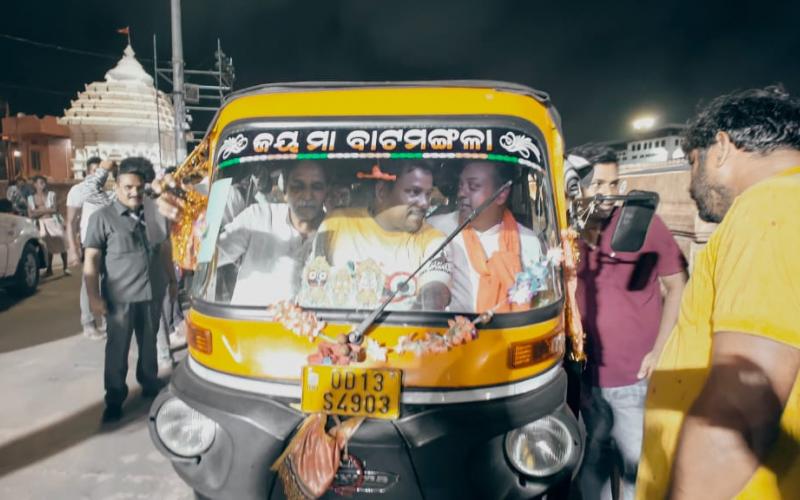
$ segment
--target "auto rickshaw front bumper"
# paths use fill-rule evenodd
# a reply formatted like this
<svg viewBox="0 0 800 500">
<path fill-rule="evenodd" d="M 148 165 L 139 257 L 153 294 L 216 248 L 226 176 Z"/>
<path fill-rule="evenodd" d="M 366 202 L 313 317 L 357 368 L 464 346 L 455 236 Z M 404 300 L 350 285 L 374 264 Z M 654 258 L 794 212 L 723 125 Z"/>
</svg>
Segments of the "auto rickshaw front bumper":
<svg viewBox="0 0 800 500">
<path fill-rule="evenodd" d="M 584 429 L 564 403 L 567 384 L 566 373 L 558 366 L 539 376 L 548 379 L 535 389 L 518 395 L 491 400 L 466 403 L 426 405 L 403 405 L 400 419 L 392 421 L 366 420 L 349 442 L 348 451 L 363 467 L 363 473 L 341 467 L 336 482 L 355 497 L 372 497 L 379 494 L 392 498 L 533 498 L 573 476 L 583 455 Z M 149 427 L 152 440 L 160 451 L 169 458 L 178 474 L 200 495 L 211 498 L 253 499 L 286 498 L 278 475 L 270 469 L 304 418 L 304 414 L 290 405 L 294 400 L 233 389 L 200 378 L 185 360 L 177 369 L 170 384 L 153 403 L 150 412 Z M 536 476 L 521 472 L 520 460 L 512 457 L 508 444 L 509 436 L 549 417 L 562 429 L 570 451 L 561 468 L 545 475 Z M 181 456 L 165 444 L 155 423 L 162 407 L 176 398 L 214 424 L 215 434 L 207 449 L 192 456 Z M 336 498 L 337 494 L 330 490 L 325 497 Z"/>
</svg>

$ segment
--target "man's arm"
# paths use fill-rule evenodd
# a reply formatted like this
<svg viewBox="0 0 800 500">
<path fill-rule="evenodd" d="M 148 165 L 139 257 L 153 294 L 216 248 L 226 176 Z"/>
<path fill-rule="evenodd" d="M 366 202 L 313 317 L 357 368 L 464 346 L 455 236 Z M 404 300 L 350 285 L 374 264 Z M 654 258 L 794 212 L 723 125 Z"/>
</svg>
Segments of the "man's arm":
<svg viewBox="0 0 800 500">
<path fill-rule="evenodd" d="M 66 202 L 68 207 L 81 208 L 86 201 L 90 201 L 93 197 L 103 194 L 103 189 L 111 169 L 113 168 L 113 162 L 107 161 L 102 161 L 99 167 L 94 172 L 72 187 L 68 193 Z M 94 201 L 99 202 L 99 200 Z"/>
<path fill-rule="evenodd" d="M 173 265 L 172 256 L 172 248 L 170 238 L 161 243 L 160 248 L 161 265 L 168 281 L 168 288 L 171 300 L 175 300 L 177 297 L 177 279 Z"/>
<path fill-rule="evenodd" d="M 34 199 L 31 195 L 26 199 L 27 209 L 27 216 L 30 218 L 39 218 L 42 214 L 40 209 L 35 208 L 35 204 L 33 203 Z"/>
<path fill-rule="evenodd" d="M 101 261 L 102 254 L 100 249 L 90 247 L 85 249 L 85 256 L 84 260 L 83 273 L 92 314 L 97 318 L 103 317 L 107 311 L 106 305 L 100 293 L 99 279 L 100 275 Z"/>
<path fill-rule="evenodd" d="M 171 174 L 168 174 L 159 181 L 152 183 L 152 189 L 159 196 L 156 200 L 159 212 L 169 221 L 174 222 L 180 217 L 182 211 L 185 207 L 185 203 L 183 199 L 173 194 L 166 189 L 171 188 L 178 188 L 178 183 Z"/>
<path fill-rule="evenodd" d="M 673 470 L 669 499 L 726 499 L 734 497 L 746 484 L 767 455 L 780 432 L 779 421 L 800 369 L 800 350 L 787 344 L 754 335 L 735 332 L 719 332 L 714 335 L 710 373 L 702 390 L 685 419 L 679 438 Z"/>
<path fill-rule="evenodd" d="M 29 217 L 34 218 L 40 218 L 45 216 L 54 214 L 55 210 L 45 206 L 38 208 L 31 208 L 32 206 L 30 203 L 28 206 Z"/>
<path fill-rule="evenodd" d="M 271 224 L 265 227 L 258 227 L 259 223 L 266 224 L 271 220 L 271 212 L 263 214 L 254 213 L 255 207 L 238 215 L 234 220 L 229 222 L 222 227 L 217 241 L 218 253 L 218 265 L 230 264 L 237 261 L 246 252 L 250 245 L 250 240 L 254 232 L 262 232 L 266 234 L 271 234 Z"/>
<path fill-rule="evenodd" d="M 453 266 L 451 256 L 447 248 L 440 251 L 438 255 L 428 262 L 420 272 L 419 277 L 421 285 L 417 300 L 417 305 L 426 310 L 445 310 L 452 300 L 450 288 L 453 280 Z M 433 254 L 445 238 L 441 238 L 435 238 L 430 242 L 425 250 L 424 255 L 426 257 Z"/>
<path fill-rule="evenodd" d="M 69 256 L 68 258 L 69 266 L 74 266 L 78 264 L 80 260 L 79 233 L 79 222 L 82 210 L 82 207 L 73 207 L 68 205 L 66 209 L 66 234 Z"/>
<path fill-rule="evenodd" d="M 86 177 L 79 185 L 84 186 L 87 192 L 96 193 L 102 193 L 109 174 L 114 166 L 114 162 L 110 160 L 103 160 L 99 165 L 99 167 L 91 174 Z"/>
<path fill-rule="evenodd" d="M 656 365 L 661 352 L 668 339 L 671 332 L 677 322 L 683 290 L 687 282 L 688 277 L 686 271 L 673 274 L 659 278 L 666 291 L 662 308 L 662 312 L 658 334 L 653 347 L 651 351 L 643 358 L 638 375 L 639 379 L 649 378 Z"/>
</svg>

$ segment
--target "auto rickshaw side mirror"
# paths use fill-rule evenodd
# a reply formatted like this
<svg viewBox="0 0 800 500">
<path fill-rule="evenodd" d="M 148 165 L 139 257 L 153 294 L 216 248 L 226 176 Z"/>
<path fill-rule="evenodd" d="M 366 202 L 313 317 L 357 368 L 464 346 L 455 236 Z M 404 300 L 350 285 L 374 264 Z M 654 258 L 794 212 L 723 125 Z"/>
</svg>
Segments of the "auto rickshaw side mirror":
<svg viewBox="0 0 800 500">
<path fill-rule="evenodd" d="M 616 226 L 612 235 L 611 248 L 616 252 L 635 252 L 640 250 L 644 243 L 652 220 L 659 202 L 659 196 L 656 192 L 634 190 L 627 194 Z"/>
</svg>

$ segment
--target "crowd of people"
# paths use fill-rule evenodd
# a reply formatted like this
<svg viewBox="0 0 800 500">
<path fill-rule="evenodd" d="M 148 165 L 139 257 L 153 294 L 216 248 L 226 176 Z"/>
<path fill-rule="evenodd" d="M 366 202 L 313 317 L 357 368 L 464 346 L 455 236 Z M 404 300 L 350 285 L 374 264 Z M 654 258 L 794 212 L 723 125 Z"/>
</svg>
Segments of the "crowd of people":
<svg viewBox="0 0 800 500">
<path fill-rule="evenodd" d="M 800 306 L 800 261 L 795 250 L 800 231 L 800 100 L 775 87 L 722 95 L 709 103 L 689 122 L 681 145 L 691 167 L 691 194 L 702 220 L 719 224 L 706 245 L 695 257 L 691 278 L 687 283 L 686 265 L 671 235 L 657 216 L 652 223 L 643 248 L 635 255 L 617 255 L 610 247 L 610 231 L 621 212 L 610 205 L 601 208 L 582 233 L 579 298 L 588 344 L 588 362 L 584 374 L 581 411 L 587 430 L 587 447 L 578 481 L 584 498 L 610 499 L 615 489 L 619 498 L 790 498 L 800 492 L 800 398 L 800 333 L 794 313 Z M 585 159 L 579 172 L 584 194 L 616 194 L 619 180 L 615 157 L 602 148 L 586 147 L 572 151 Z"/>
<path fill-rule="evenodd" d="M 57 254 L 61 257 L 63 273 L 67 276 L 71 274 L 68 266 L 65 228 L 63 218 L 59 212 L 55 191 L 48 189 L 47 179 L 43 176 L 37 175 L 32 178 L 30 184 L 24 176 L 20 176 L 9 182 L 6 192 L 8 212 L 27 217 L 35 220 L 43 241 L 47 248 L 48 254 L 45 276 L 53 276 L 53 258 Z"/>
<path fill-rule="evenodd" d="M 685 129 L 682 147 L 691 167 L 691 194 L 702 220 L 721 224 L 695 258 L 690 279 L 687 262 L 664 222 L 655 215 L 640 251 L 615 253 L 610 242 L 622 210 L 613 202 L 600 203 L 580 233 L 577 300 L 586 334 L 588 361 L 582 374 L 580 410 L 587 433 L 585 455 L 577 481 L 584 498 L 767 498 L 800 490 L 800 383 L 800 333 L 794 312 L 800 309 L 800 259 L 797 254 L 800 225 L 800 101 L 779 88 L 770 87 L 723 95 L 701 108 Z M 450 244 L 447 250 L 424 266 L 414 288 L 399 290 L 395 303 L 431 310 L 512 311 L 516 305 L 501 300 L 525 263 L 541 260 L 544 250 L 536 231 L 517 222 L 507 205 L 514 177 L 488 162 L 468 161 L 460 172 L 455 193 L 458 210 L 430 217 L 434 187 L 431 166 L 418 160 L 379 167 L 366 208 L 325 208 L 330 199 L 328 174 L 319 164 L 304 160 L 285 170 L 281 204 L 267 197 L 225 213 L 217 244 L 219 265 L 238 262 L 240 277 L 231 293 L 235 303 L 254 297 L 272 302 L 298 296 L 297 263 L 320 258 L 325 266 L 344 265 L 359 255 L 398 272 L 417 267 L 477 206 L 487 206 Z M 51 254 L 60 254 L 66 270 L 82 261 L 81 322 L 87 338 L 106 339 L 104 380 L 106 393 L 103 421 L 119 420 L 128 390 L 125 381 L 131 336 L 136 335 L 139 353 L 136 376 L 147 398 L 160 391 L 159 360 L 169 357 L 168 333 L 173 327 L 177 281 L 168 240 L 168 221 L 179 217 L 182 201 L 166 190 L 154 201 L 143 194 L 154 177 L 152 165 L 142 158 L 128 158 L 119 164 L 94 158 L 87 161 L 88 176 L 68 194 L 66 225 L 58 217 L 55 198 L 43 178 L 35 178 L 32 187 L 18 181 L 7 193 L 14 206 L 37 219 Z M 613 150 L 592 144 L 570 149 L 569 156 L 581 159 L 577 169 L 580 197 L 620 194 L 619 166 Z M 376 306 L 377 298 L 365 295 L 353 298 L 361 306 Z M 265 281 L 288 284 L 284 287 L 263 287 Z M 113 171 L 113 189 L 105 188 Z"/>
<path fill-rule="evenodd" d="M 65 274 L 70 275 L 69 267 L 83 266 L 79 304 L 82 333 L 87 339 L 105 341 L 104 378 L 106 407 L 102 417 L 104 422 L 113 422 L 121 417 L 123 404 L 128 392 L 125 382 L 128 369 L 128 353 L 132 337 L 135 333 L 139 352 L 136 373 L 144 397 L 153 398 L 163 386 L 158 373 L 172 367 L 171 344 L 180 343 L 182 315 L 177 300 L 177 275 L 172 263 L 166 219 L 158 213 L 154 201 L 144 196 L 145 187 L 155 179 L 154 167 L 147 159 L 139 157 L 126 158 L 118 164 L 110 160 L 93 157 L 86 161 L 86 177 L 71 187 L 66 198 L 66 222 L 58 212 L 55 193 L 47 188 L 46 178 L 35 176 L 31 186 L 21 177 L 9 186 L 7 197 L 17 215 L 26 215 L 36 221 L 49 256 L 46 275 L 52 275 L 53 255 L 60 254 Z"/>
<path fill-rule="evenodd" d="M 800 491 L 800 422 L 797 381 L 800 365 L 800 333 L 792 315 L 800 306 L 800 264 L 794 244 L 800 233 L 800 101 L 775 87 L 723 95 L 702 108 L 686 129 L 683 146 L 691 167 L 691 195 L 703 220 L 721 224 L 695 259 L 692 276 L 688 278 L 687 263 L 662 219 L 655 217 L 640 251 L 617 253 L 611 247 L 612 232 L 622 212 L 614 203 L 600 204 L 581 234 L 578 301 L 587 335 L 588 362 L 583 373 L 580 409 L 587 431 L 586 452 L 577 482 L 584 498 L 776 498 Z M 430 243 L 450 232 L 471 208 L 479 205 L 504 181 L 477 162 L 467 163 L 460 174 L 457 202 L 464 209 L 425 219 L 432 191 L 431 175 L 422 162 L 408 162 L 395 171 L 381 172 L 368 207 L 346 220 L 340 210 L 323 216 L 324 192 L 288 196 L 288 215 L 270 220 L 293 226 L 286 234 L 298 241 L 273 260 L 314 252 L 331 263 L 358 255 L 366 236 L 392 242 L 395 249 L 413 241 L 418 247 L 403 254 L 424 256 Z M 461 285 L 429 288 L 432 308 L 441 309 L 455 297 L 478 313 L 493 304 L 504 277 L 524 260 L 520 245 L 530 228 L 517 226 L 507 216 L 502 195 L 453 242 L 448 262 L 436 270 L 461 274 Z M 569 151 L 583 160 L 578 171 L 581 196 L 618 194 L 619 170 L 614 152 L 592 144 Z M 165 216 L 176 217 L 180 202 L 167 195 L 158 200 Z M 293 210 L 302 199 L 309 202 L 303 226 Z M 433 273 L 426 287 L 447 278 Z M 416 302 L 424 301 L 423 287 L 416 291 Z M 317 169 L 320 185 L 325 182 L 325 171 Z M 431 233 L 430 241 L 412 236 Z M 312 236 L 311 250 L 301 250 Z M 227 228 L 218 239 L 224 246 L 226 237 Z M 247 246 L 237 245 L 238 252 L 247 252 Z"/>
</svg>

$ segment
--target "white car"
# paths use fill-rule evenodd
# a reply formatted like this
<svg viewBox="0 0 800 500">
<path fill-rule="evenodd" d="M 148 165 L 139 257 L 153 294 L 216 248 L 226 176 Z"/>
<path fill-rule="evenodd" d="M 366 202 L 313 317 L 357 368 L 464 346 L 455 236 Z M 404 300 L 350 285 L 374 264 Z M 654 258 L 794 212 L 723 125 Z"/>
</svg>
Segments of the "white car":
<svg viewBox="0 0 800 500">
<path fill-rule="evenodd" d="M 39 236 L 39 232 L 33 220 L 29 218 L 6 213 L 0 213 L 0 287 L 8 288 L 11 293 L 18 296 L 26 296 L 35 292 L 39 283 L 39 270 L 46 267 L 47 257 L 47 251 L 44 243 Z"/>
</svg>

